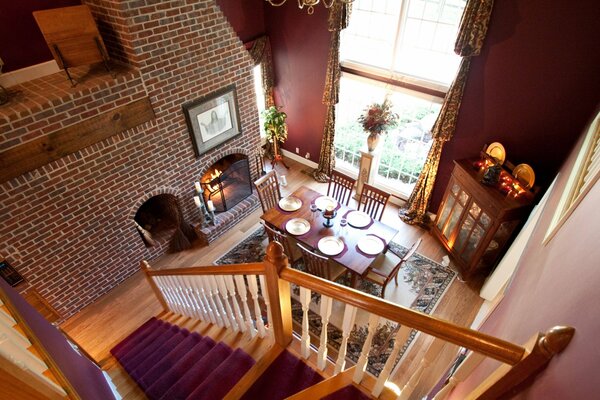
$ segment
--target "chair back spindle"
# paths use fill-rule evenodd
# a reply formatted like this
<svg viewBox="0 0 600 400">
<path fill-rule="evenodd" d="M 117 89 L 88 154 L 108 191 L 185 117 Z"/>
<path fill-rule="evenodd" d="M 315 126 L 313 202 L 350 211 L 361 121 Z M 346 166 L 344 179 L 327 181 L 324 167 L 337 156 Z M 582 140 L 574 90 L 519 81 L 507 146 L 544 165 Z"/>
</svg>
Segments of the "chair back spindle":
<svg viewBox="0 0 600 400">
<path fill-rule="evenodd" d="M 254 182 L 261 204 L 264 213 L 277 205 L 282 196 L 280 191 L 278 179 L 275 171 L 271 170 L 265 175 Z"/>
<path fill-rule="evenodd" d="M 391 195 L 366 183 L 363 186 L 363 187 L 359 201 L 359 211 L 362 207 L 362 211 L 363 211 L 371 216 L 371 218 L 381 221 L 382 216 L 390 196 Z"/>
<path fill-rule="evenodd" d="M 348 206 L 352 191 L 355 184 L 356 180 L 344 174 L 337 171 L 333 170 L 331 174 L 327 191 L 327 195 L 334 198 L 341 204 Z"/>
</svg>

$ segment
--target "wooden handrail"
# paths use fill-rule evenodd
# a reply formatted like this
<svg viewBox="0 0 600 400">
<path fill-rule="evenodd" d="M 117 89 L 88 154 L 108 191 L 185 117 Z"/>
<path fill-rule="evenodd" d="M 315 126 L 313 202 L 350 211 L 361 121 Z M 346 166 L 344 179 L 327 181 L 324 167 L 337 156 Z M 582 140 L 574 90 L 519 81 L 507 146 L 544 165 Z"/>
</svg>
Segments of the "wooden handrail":
<svg viewBox="0 0 600 400">
<path fill-rule="evenodd" d="M 206 266 L 196 266 L 179 268 L 156 270 L 150 270 L 146 273 L 151 276 L 191 275 L 265 275 L 265 264 L 261 262 L 259 263 L 229 264 Z"/>
<path fill-rule="evenodd" d="M 459 326 L 447 321 L 379 299 L 361 292 L 291 268 L 283 268 L 280 273 L 281 278 L 311 290 L 368 311 L 372 313 L 418 330 L 444 340 L 464 347 L 511 365 L 517 364 L 523 357 L 525 353 L 525 348 L 517 345 L 471 329 Z"/>
</svg>

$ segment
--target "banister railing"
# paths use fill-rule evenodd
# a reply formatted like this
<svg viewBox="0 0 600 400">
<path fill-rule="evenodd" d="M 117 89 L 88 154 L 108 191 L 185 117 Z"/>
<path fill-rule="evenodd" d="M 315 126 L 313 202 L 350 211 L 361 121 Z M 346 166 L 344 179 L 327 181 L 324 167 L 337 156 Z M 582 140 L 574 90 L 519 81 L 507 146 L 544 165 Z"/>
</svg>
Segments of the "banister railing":
<svg viewBox="0 0 600 400">
<path fill-rule="evenodd" d="M 343 304 L 341 328 L 342 340 L 334 368 L 334 374 L 344 371 L 346 362 L 346 347 L 358 309 L 369 313 L 367 328 L 368 332 L 354 370 L 353 381 L 359 385 L 363 380 L 374 333 L 381 318 L 399 323 L 400 329 L 396 331 L 393 349 L 370 392 L 375 396 L 379 396 L 393 371 L 402 347 L 413 329 L 435 337 L 415 371 L 403 387 L 397 399 L 408 399 L 424 374 L 428 373 L 428 366 L 435 361 L 446 341 L 471 350 L 478 357 L 468 357 L 474 361 L 489 357 L 502 362 L 504 369 L 489 378 L 473 392 L 470 398 L 489 398 L 506 392 L 547 364 L 554 355 L 565 348 L 574 332 L 573 328 L 561 327 L 539 336 L 524 347 L 375 297 L 342 285 L 290 268 L 282 246 L 275 241 L 268 245 L 265 261 L 261 263 L 182 268 L 153 271 L 144 260 L 141 264 L 149 282 L 165 309 L 253 335 L 270 336 L 279 346 L 286 347 L 292 340 L 292 321 L 290 283 L 299 286 L 299 301 L 303 312 L 301 339 L 301 355 L 307 359 L 311 353 L 311 341 L 309 333 L 308 314 L 312 291 L 321 295 L 318 313 L 321 317 L 322 327 L 316 355 L 317 369 L 323 370 L 327 362 L 327 332 L 333 300 Z M 435 399 L 443 399 L 475 364 L 468 362 Z"/>
</svg>

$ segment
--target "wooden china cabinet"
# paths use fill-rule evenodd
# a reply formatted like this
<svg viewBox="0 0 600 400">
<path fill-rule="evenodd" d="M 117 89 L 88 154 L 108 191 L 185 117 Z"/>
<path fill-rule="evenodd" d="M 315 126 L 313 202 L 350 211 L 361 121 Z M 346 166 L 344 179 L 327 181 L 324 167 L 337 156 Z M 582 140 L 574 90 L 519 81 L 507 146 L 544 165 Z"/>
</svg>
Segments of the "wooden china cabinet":
<svg viewBox="0 0 600 400">
<path fill-rule="evenodd" d="M 498 188 L 482 184 L 483 170 L 474 169 L 473 164 L 478 159 L 467 159 L 456 161 L 433 227 L 432 232 L 448 250 L 463 279 L 468 280 L 476 274 L 489 274 L 503 253 L 515 230 L 530 210 L 534 195 L 530 192 L 525 192 L 517 197 L 503 194 Z"/>
</svg>

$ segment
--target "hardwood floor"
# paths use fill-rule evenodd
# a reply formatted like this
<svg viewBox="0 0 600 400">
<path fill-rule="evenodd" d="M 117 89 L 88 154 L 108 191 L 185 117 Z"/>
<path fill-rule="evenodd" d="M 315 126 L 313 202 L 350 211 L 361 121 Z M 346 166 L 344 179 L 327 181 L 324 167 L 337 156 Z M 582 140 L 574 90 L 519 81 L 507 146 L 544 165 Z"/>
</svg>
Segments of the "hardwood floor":
<svg viewBox="0 0 600 400">
<path fill-rule="evenodd" d="M 162 309 L 140 271 L 94 303 L 82 310 L 60 326 L 101 364 L 110 360 L 109 349 L 149 318 L 160 313 Z M 150 262 L 153 268 L 160 269 L 210 265 L 217 259 L 255 230 L 259 223 L 262 210 L 258 209 L 215 242 L 206 247 L 192 249 L 174 254 L 166 254 Z M 470 326 L 482 302 L 478 294 L 466 284 L 455 278 L 433 313 L 437 317 L 448 320 L 463 326 Z M 420 237 L 424 240 L 417 252 L 439 263 L 446 253 L 443 247 L 424 229 L 403 223 L 398 216 L 398 207 L 389 203 L 381 220 L 400 231 L 394 240 L 407 248 Z M 278 173 L 287 175 L 288 186 L 282 189 L 282 195 L 287 195 L 303 184 L 325 194 L 328 184 L 319 183 L 303 172 L 308 167 L 287 159 L 290 169 L 286 170 L 281 166 L 277 166 Z M 412 360 L 419 360 L 432 338 L 421 334 L 410 351 L 404 356 L 405 361 L 396 370 L 395 381 L 400 385 L 406 381 L 406 373 L 415 370 L 419 364 Z M 386 292 L 386 299 L 393 302 L 397 293 L 392 282 Z M 443 368 L 452 358 L 452 353 L 440 356 L 439 369 Z M 357 204 L 351 200 L 350 207 Z"/>
</svg>

